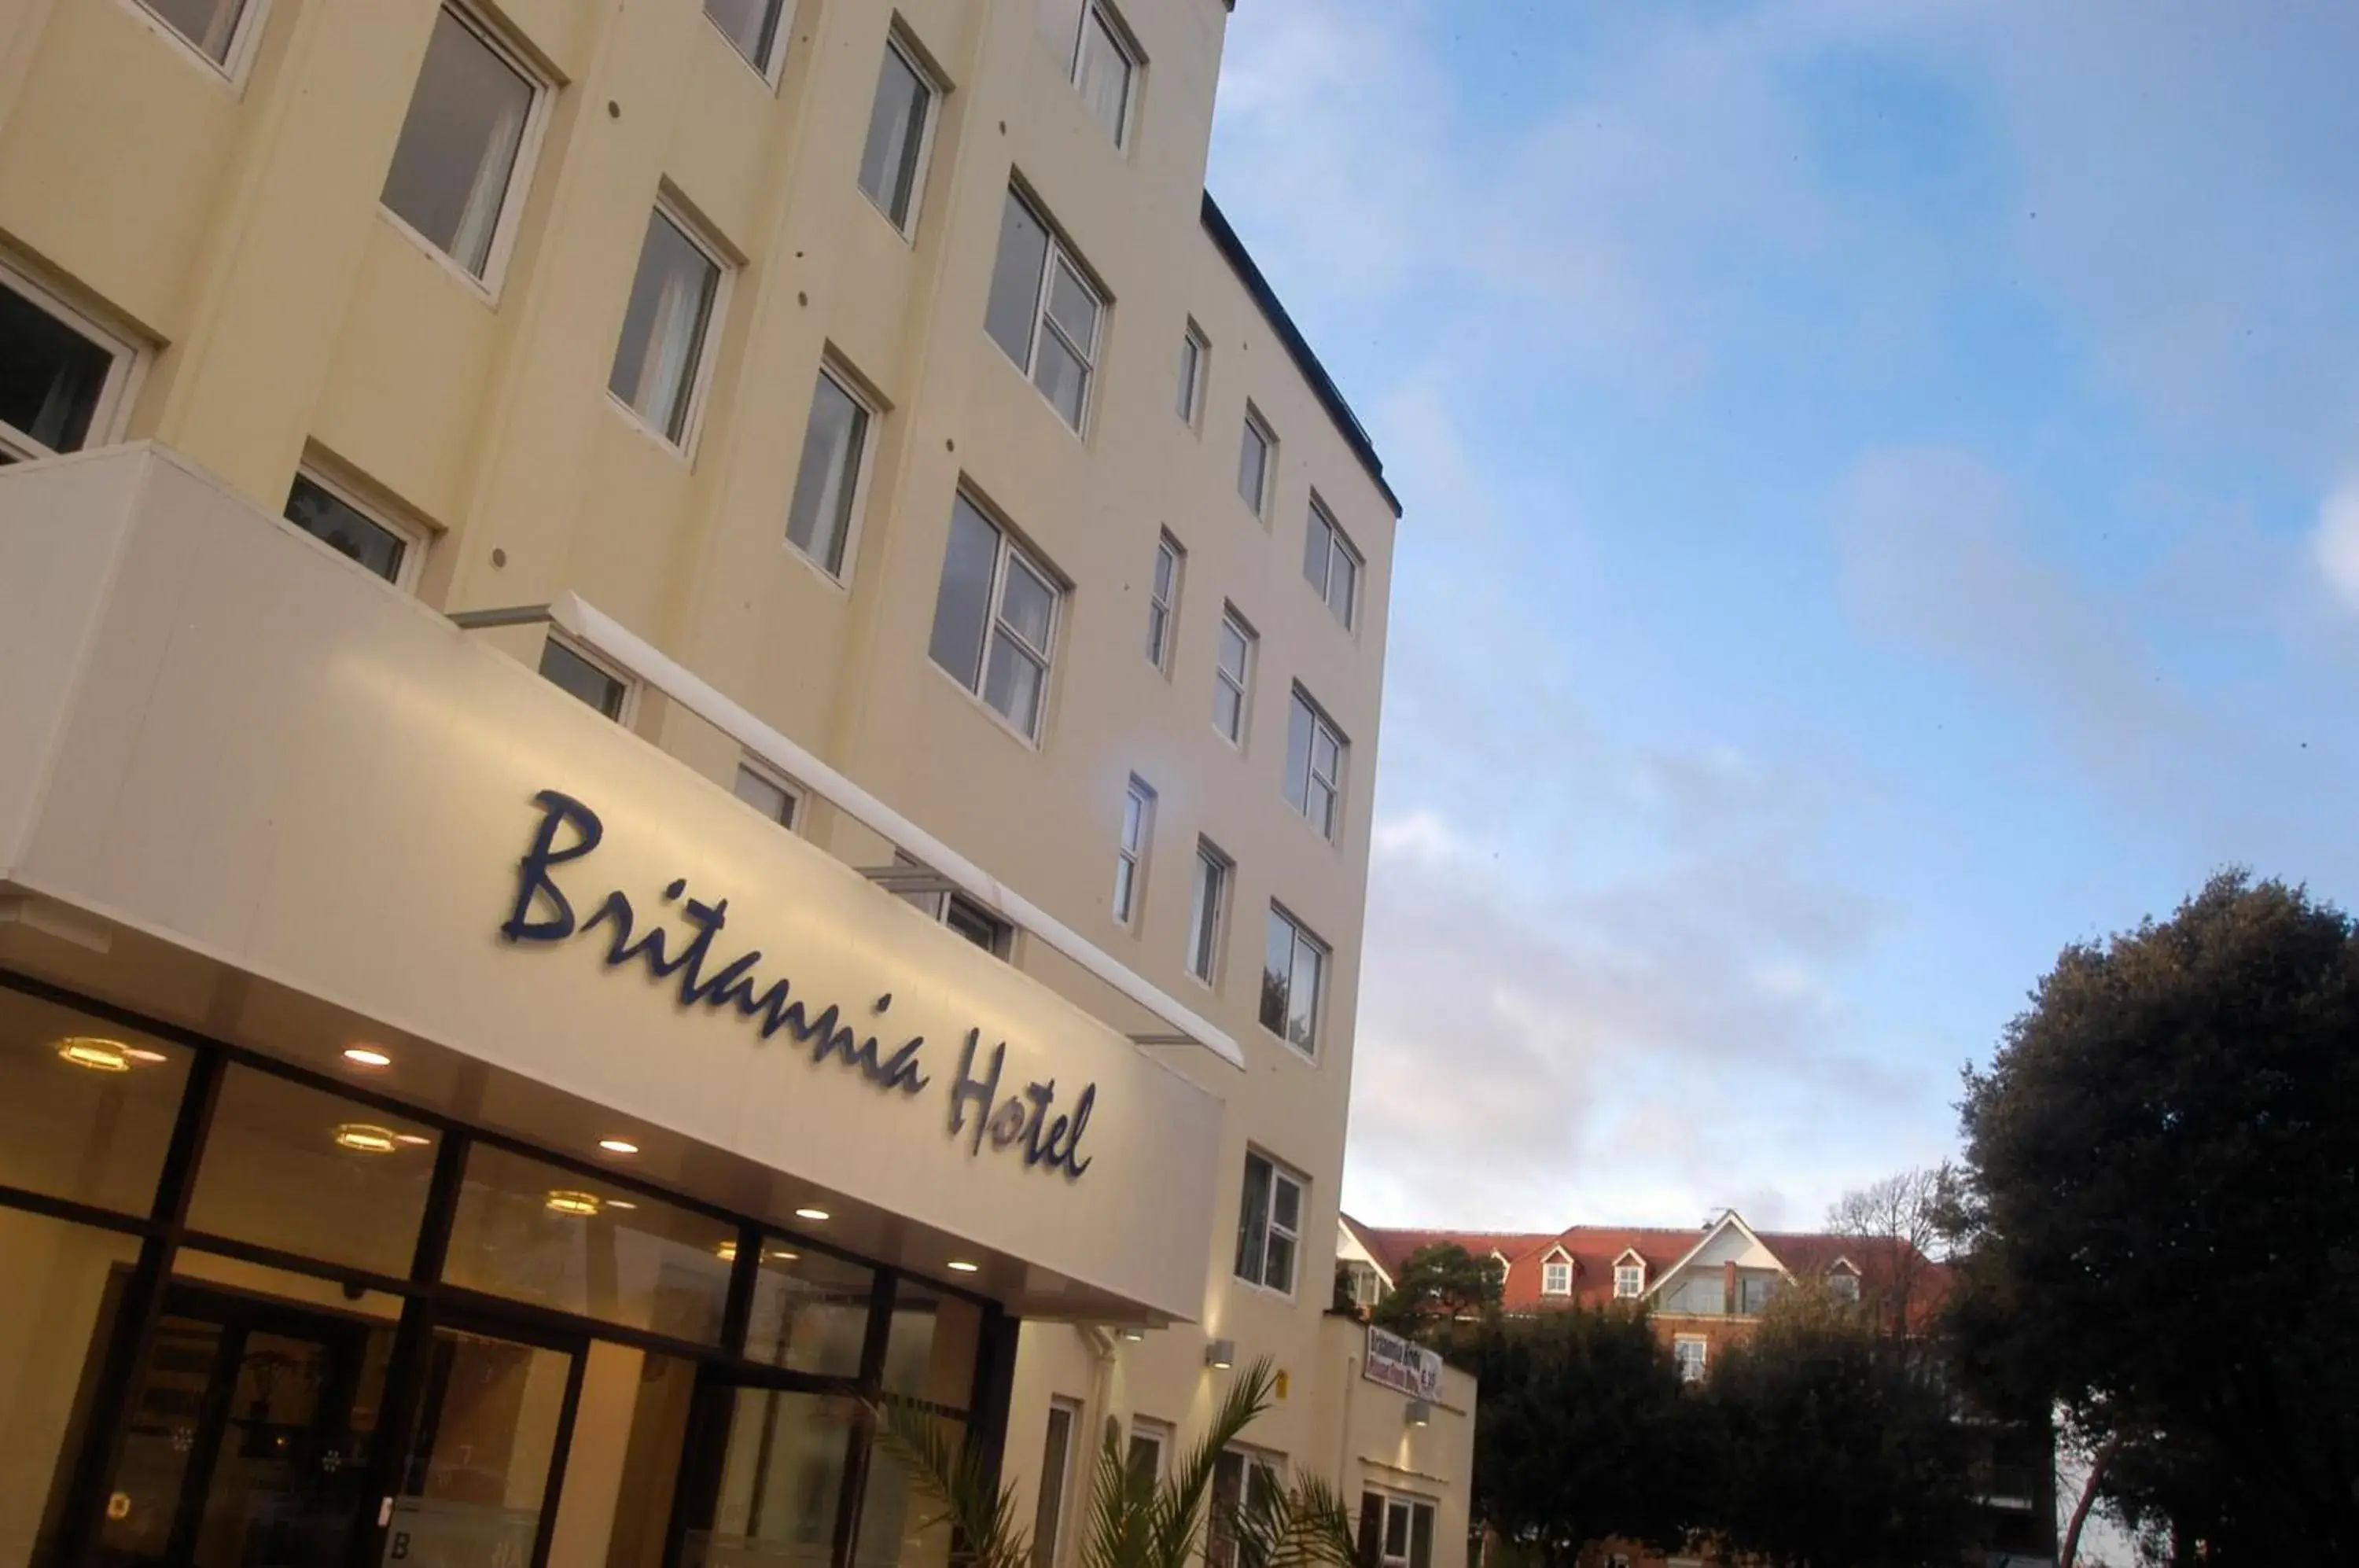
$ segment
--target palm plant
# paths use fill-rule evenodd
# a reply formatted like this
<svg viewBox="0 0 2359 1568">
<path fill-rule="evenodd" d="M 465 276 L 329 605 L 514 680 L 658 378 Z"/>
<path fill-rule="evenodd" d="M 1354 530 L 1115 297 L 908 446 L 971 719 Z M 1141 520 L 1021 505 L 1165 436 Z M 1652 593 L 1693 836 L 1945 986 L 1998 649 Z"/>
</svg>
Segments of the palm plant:
<svg viewBox="0 0 2359 1568">
<path fill-rule="evenodd" d="M 1285 1486 L 1247 1486 L 1238 1499 L 1215 1497 L 1215 1476 L 1223 1454 L 1270 1404 L 1276 1374 L 1266 1357 L 1248 1367 L 1230 1387 L 1203 1435 L 1163 1477 L 1135 1469 L 1127 1461 L 1116 1423 L 1110 1419 L 1094 1464 L 1088 1515 L 1080 1550 L 1080 1568 L 1189 1568 L 1208 1539 L 1234 1545 L 1237 1568 L 1352 1568 L 1355 1555 L 1349 1517 L 1336 1490 L 1320 1475 L 1302 1475 Z M 953 1427 L 897 1404 L 878 1411 L 881 1439 L 954 1530 L 951 1568 L 1030 1568 L 1034 1544 L 1018 1523 L 1013 1486 L 991 1487 L 977 1454 L 962 1444 Z"/>
</svg>

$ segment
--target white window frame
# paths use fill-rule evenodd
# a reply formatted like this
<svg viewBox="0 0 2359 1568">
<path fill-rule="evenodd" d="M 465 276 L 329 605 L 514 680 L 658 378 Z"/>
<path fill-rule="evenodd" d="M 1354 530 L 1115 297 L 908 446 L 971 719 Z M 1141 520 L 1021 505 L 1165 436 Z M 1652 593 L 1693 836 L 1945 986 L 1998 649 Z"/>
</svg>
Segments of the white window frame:
<svg viewBox="0 0 2359 1568">
<path fill-rule="evenodd" d="M 1614 1269 L 1614 1297 L 1617 1300 L 1636 1300 L 1645 1294 L 1645 1269 L 1643 1264 L 1617 1263 Z"/>
<path fill-rule="evenodd" d="M 924 201 L 941 106 L 951 89 L 926 52 L 897 20 L 887 32 L 886 44 L 927 89 L 929 94 L 911 180 L 905 218 L 897 222 L 859 182 L 856 167 L 854 184 L 877 216 L 913 246 Z M 868 126 L 864 121 L 861 129 L 864 144 Z M 875 113 L 872 87 L 871 115 Z"/>
<path fill-rule="evenodd" d="M 1171 676 L 1178 637 L 1178 618 L 1188 552 L 1167 529 L 1159 532 L 1148 580 L 1149 624 L 1151 635 L 1156 626 L 1156 615 L 1160 614 L 1161 638 L 1158 648 L 1150 635 L 1149 660 L 1168 681 Z M 1172 562 L 1169 594 L 1158 595 L 1155 583 L 1156 569 L 1168 553 Z"/>
<path fill-rule="evenodd" d="M 1095 397 L 1100 379 L 1100 364 L 1113 306 L 1112 298 L 1045 212 L 1043 205 L 1020 185 L 1010 185 L 1011 191 L 1040 225 L 1046 240 L 1043 266 L 1036 280 L 1032 329 L 1027 342 L 1026 362 L 1019 367 L 1027 382 L 1077 439 L 1086 441 L 1091 432 Z M 1060 343 L 1083 365 L 1084 376 L 1079 424 L 1069 424 L 1036 378 L 1041 333 L 1054 331 Z M 1098 314 L 1095 339 L 1088 354 L 1082 354 L 1049 318 L 1050 285 L 1061 260 L 1095 300 Z"/>
<path fill-rule="evenodd" d="M 1299 683 L 1292 688 L 1288 717 L 1289 745 L 1294 706 L 1299 706 L 1308 713 L 1311 725 L 1310 741 L 1304 750 L 1304 775 L 1299 803 L 1293 799 L 1296 781 L 1290 771 L 1284 781 L 1288 805 L 1294 806 L 1302 819 L 1330 843 L 1340 842 L 1343 823 L 1350 742 L 1316 700 Z M 1328 790 L 1334 805 L 1324 829 L 1311 816 L 1312 784 L 1322 784 Z M 1332 777 L 1321 777 L 1316 766 L 1317 743 L 1322 732 L 1333 746 L 1336 762 Z"/>
<path fill-rule="evenodd" d="M 298 466 L 298 476 L 324 491 L 402 540 L 404 550 L 401 565 L 390 585 L 404 593 L 413 594 L 431 538 L 426 530 L 381 504 L 366 499 L 358 488 L 337 478 L 332 470 L 308 459 Z M 309 533 L 283 516 L 283 505 L 278 522 L 305 540 L 364 572 L 368 570 Z M 374 572 L 367 574 L 382 582 Z"/>
<path fill-rule="evenodd" d="M 1126 153 L 1130 148 L 1130 135 L 1135 126 L 1147 61 L 1135 36 L 1119 14 L 1103 0 L 1084 0 L 1077 8 L 1077 25 L 1072 38 L 1066 41 L 1064 69 L 1068 82 L 1079 91 L 1083 47 L 1093 16 L 1103 19 L 1107 33 L 1129 67 L 1129 79 L 1123 104 L 1121 125 L 1114 129 L 1113 137 L 1116 148 Z"/>
<path fill-rule="evenodd" d="M 732 796 L 753 810 L 753 804 L 735 793 L 736 776 L 748 774 L 781 792 L 787 801 L 784 820 L 766 818 L 790 833 L 800 834 L 807 807 L 805 790 L 775 767 L 749 753 L 741 754 L 732 782 Z"/>
<path fill-rule="evenodd" d="M 1084 1445 L 1084 1415 L 1082 1402 L 1065 1396 L 1052 1396 L 1049 1401 L 1042 1432 L 1045 1465 L 1048 1434 L 1058 1415 L 1065 1417 L 1065 1438 L 1060 1473 L 1054 1478 L 1053 1493 L 1048 1490 L 1051 1477 L 1042 1475 L 1038 1481 L 1041 1490 L 1036 1494 L 1035 1515 L 1036 1536 L 1030 1560 L 1037 1568 L 1053 1568 L 1064 1560 L 1066 1543 L 1071 1536 L 1071 1517 L 1077 1498 L 1078 1451 Z M 1053 1495 L 1057 1513 L 1048 1540 L 1037 1539 L 1039 1508 Z"/>
<path fill-rule="evenodd" d="M 1334 517 L 1331 510 L 1315 493 L 1311 498 L 1306 528 L 1323 524 L 1328 531 L 1328 549 L 1321 580 L 1311 583 L 1306 572 L 1304 581 L 1318 592 L 1329 611 L 1347 632 L 1357 631 L 1357 604 L 1366 572 L 1365 558 Z M 1353 572 L 1350 591 L 1342 612 L 1337 615 L 1332 597 L 1334 565 L 1338 552 L 1349 561 Z"/>
<path fill-rule="evenodd" d="M 1145 884 L 1153 840 L 1158 797 L 1154 789 L 1134 774 L 1128 780 L 1124 800 L 1122 822 L 1117 836 L 1116 889 L 1122 902 L 1110 909 L 1117 924 L 1135 930 L 1143 920 Z M 1130 843 L 1126 832 L 1134 801 L 1137 806 L 1137 843 Z M 1122 868 L 1127 866 L 1126 879 Z"/>
<path fill-rule="evenodd" d="M 377 214 L 453 278 L 490 303 L 497 304 L 555 96 L 555 85 L 524 51 L 508 42 L 483 15 L 458 0 L 442 0 L 437 13 L 447 11 L 530 85 L 533 93 L 485 256 L 484 275 L 479 278 L 435 242 L 426 237 L 386 204 L 379 188 Z"/>
<path fill-rule="evenodd" d="M 1675 1364 L 1678 1367 L 1682 1382 L 1700 1381 L 1708 1372 L 1710 1342 L 1705 1336 L 1680 1334 L 1674 1337 L 1673 1345 Z M 1691 1350 L 1693 1355 L 1685 1354 Z"/>
<path fill-rule="evenodd" d="M 1855 1305 L 1861 1299 L 1861 1279 L 1857 1273 L 1848 1269 L 1839 1268 L 1828 1271 L 1829 1292 L 1836 1299 Z"/>
<path fill-rule="evenodd" d="M 144 28 L 157 35 L 241 95 L 267 19 L 270 0 L 247 0 L 234 23 L 223 61 L 215 60 L 138 0 L 120 0 L 124 6 Z"/>
<path fill-rule="evenodd" d="M 927 663 L 976 702 L 1011 735 L 1038 750 L 1043 746 L 1053 702 L 1056 670 L 1055 651 L 1063 623 L 1068 585 L 1062 576 L 1049 567 L 1045 560 L 1018 539 L 1013 528 L 973 491 L 962 488 L 960 495 L 997 534 L 997 545 L 988 594 L 984 642 L 979 654 L 974 685 L 970 686 L 929 656 Z M 1021 648 L 1038 656 L 1042 666 L 1041 697 L 1036 719 L 1037 733 L 1027 733 L 984 697 L 993 648 L 1002 633 L 1014 637 Z M 1051 600 L 1047 648 L 1036 648 L 1021 635 L 1003 626 L 1003 598 L 1011 555 L 1021 558 L 1031 572 L 1050 589 Z"/>
<path fill-rule="evenodd" d="M 1324 1020 L 1324 1004 L 1331 993 L 1333 949 L 1282 904 L 1273 900 L 1269 907 L 1269 918 L 1283 923 L 1290 934 L 1288 976 L 1288 1011 L 1278 1029 L 1272 1029 L 1260 1012 L 1261 998 L 1256 996 L 1256 1016 L 1265 1030 L 1307 1059 L 1317 1062 Z M 1319 959 L 1316 981 L 1310 1009 L 1309 1041 L 1295 1041 L 1288 1028 L 1293 1008 L 1292 986 L 1294 971 L 1301 948 L 1308 946 Z M 1262 970 L 1266 973 L 1266 927 Z"/>
<path fill-rule="evenodd" d="M 757 63 L 750 60 L 705 12 L 707 22 L 728 48 L 774 92 L 778 87 L 784 61 L 788 52 L 788 41 L 798 13 L 799 0 L 779 0 L 779 17 L 771 42 L 768 61 Z M 700 11 L 704 8 L 700 0 Z"/>
<path fill-rule="evenodd" d="M 1233 679 L 1221 662 L 1222 645 L 1215 640 L 1215 688 L 1226 687 L 1238 692 L 1237 717 L 1234 734 L 1219 728 L 1217 705 L 1213 715 L 1215 731 L 1232 746 L 1242 751 L 1251 728 L 1252 695 L 1257 659 L 1258 635 L 1232 604 L 1223 607 L 1223 628 L 1234 628 L 1242 636 L 1245 650 L 1244 670 L 1238 677 Z"/>
<path fill-rule="evenodd" d="M 79 450 L 85 451 L 118 442 L 147 363 L 145 349 L 125 334 L 105 327 L 20 269 L 0 259 L 0 285 L 112 356 L 105 381 L 92 412 L 89 433 Z M 0 447 L 22 461 L 61 455 L 12 426 L 0 421 Z"/>
<path fill-rule="evenodd" d="M 718 353 L 717 349 L 738 269 L 732 255 L 665 185 L 649 211 L 663 215 L 717 270 L 713 297 L 698 342 L 680 438 L 676 441 L 651 422 L 607 385 L 607 402 L 636 430 L 692 467 Z M 615 326 L 618 343 L 623 320 L 617 317 Z M 636 262 L 631 282 L 636 284 Z M 610 359 L 607 381 L 612 380 Z"/>
<path fill-rule="evenodd" d="M 1209 840 L 1199 836 L 1195 862 L 1191 867 L 1190 912 L 1183 966 L 1191 978 L 1209 986 L 1218 986 L 1233 896 L 1235 863 Z M 1205 897 L 1209 878 L 1210 898 Z"/>
<path fill-rule="evenodd" d="M 1181 390 L 1185 393 L 1185 408 L 1180 410 L 1181 418 L 1191 432 L 1201 437 L 1202 415 L 1212 348 L 1208 336 L 1198 323 L 1191 318 L 1187 321 L 1183 339 Z"/>
<path fill-rule="evenodd" d="M 1246 407 L 1240 436 L 1240 479 L 1244 441 L 1246 431 L 1259 432 L 1265 453 L 1260 478 L 1261 495 L 1248 498 L 1239 487 L 1237 494 L 1251 508 L 1256 517 L 1266 522 L 1270 513 L 1271 497 L 1275 490 L 1278 440 L 1271 425 L 1249 400 Z"/>
<path fill-rule="evenodd" d="M 1136 1446 L 1143 1443 L 1155 1450 L 1154 1477 L 1159 1481 L 1168 1467 L 1175 1434 L 1173 1423 L 1135 1412 L 1131 1420 L 1125 1448 L 1125 1460 L 1126 1470 L 1132 1461 Z"/>
<path fill-rule="evenodd" d="M 1572 1291 L 1572 1264 L 1560 1256 L 1543 1260 L 1541 1270 L 1541 1295 L 1546 1296 L 1570 1296 Z"/>
<path fill-rule="evenodd" d="M 1283 1181 L 1295 1187 L 1297 1201 L 1298 1227 L 1309 1215 L 1310 1178 L 1256 1146 L 1247 1146 L 1246 1161 L 1260 1160 L 1272 1173 L 1264 1199 L 1262 1254 L 1254 1275 L 1234 1274 L 1234 1279 L 1252 1289 L 1291 1301 L 1305 1274 L 1305 1259 L 1301 1229 L 1288 1230 L 1277 1224 L 1276 1215 L 1278 1183 Z M 1269 1240 L 1280 1236 L 1293 1243 L 1292 1276 L 1284 1290 L 1267 1284 Z M 1244 1217 L 1244 1185 L 1241 1180 L 1241 1224 Z"/>
<path fill-rule="evenodd" d="M 613 662 L 552 625 L 547 628 L 545 642 L 557 644 L 580 659 L 620 684 L 623 692 L 618 710 L 611 721 L 625 730 L 635 729 L 640 700 L 641 683 Z M 533 668 L 537 678 L 548 682 L 548 677 L 539 671 L 538 656 Z M 568 701 L 580 702 L 571 693 L 557 689 Z M 590 704 L 579 703 L 585 708 Z"/>
<path fill-rule="evenodd" d="M 819 373 L 864 412 L 865 419 L 860 451 L 856 460 L 840 571 L 832 571 L 793 540 L 783 527 L 779 539 L 784 549 L 831 587 L 842 591 L 851 586 L 863 530 L 875 456 L 886 411 L 880 399 L 867 389 L 867 384 L 839 357 L 831 353 L 822 355 Z M 791 526 L 792 485 L 799 483 L 802 459 L 808 456 L 808 448 L 799 457 L 795 478 L 789 487 L 787 523 Z M 813 385 L 814 400 L 818 391 L 816 380 Z"/>
<path fill-rule="evenodd" d="M 1241 1509 L 1249 1502 L 1256 1471 L 1266 1475 L 1270 1488 L 1282 1491 L 1285 1485 L 1286 1456 L 1234 1443 L 1223 1451 L 1220 1459 L 1234 1458 L 1238 1462 L 1238 1492 L 1234 1505 Z M 1205 1568 L 1239 1568 L 1241 1561 L 1240 1544 L 1234 1537 L 1224 1539 L 1218 1528 L 1208 1526 L 1203 1551 Z M 1219 1462 L 1216 1458 L 1212 1496 L 1217 1497 Z"/>
<path fill-rule="evenodd" d="M 1417 1513 L 1421 1509 L 1429 1516 L 1428 1542 L 1430 1554 L 1438 1520 L 1438 1503 L 1430 1497 L 1390 1492 L 1372 1486 L 1364 1489 L 1382 1500 L 1383 1512 L 1379 1520 L 1376 1551 L 1376 1568 L 1414 1568 Z M 1391 1518 L 1397 1509 L 1404 1516 L 1404 1552 L 1395 1555 L 1389 1549 Z"/>
</svg>

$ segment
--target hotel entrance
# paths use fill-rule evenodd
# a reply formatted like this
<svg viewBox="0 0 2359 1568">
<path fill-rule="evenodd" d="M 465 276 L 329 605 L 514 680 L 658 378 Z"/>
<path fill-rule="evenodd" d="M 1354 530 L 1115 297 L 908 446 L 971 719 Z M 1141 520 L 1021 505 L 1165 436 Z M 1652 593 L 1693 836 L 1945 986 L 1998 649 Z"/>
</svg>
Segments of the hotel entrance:
<svg viewBox="0 0 2359 1568">
<path fill-rule="evenodd" d="M 877 1403 L 901 1402 L 962 1425 L 994 1400 L 1012 1362 L 1014 1322 L 991 1302 L 540 1150 L 0 973 L 0 1562 L 114 1568 L 534 1568 L 552 1563 L 627 1568 L 937 1568 L 948 1552 L 872 1431 Z"/>
</svg>

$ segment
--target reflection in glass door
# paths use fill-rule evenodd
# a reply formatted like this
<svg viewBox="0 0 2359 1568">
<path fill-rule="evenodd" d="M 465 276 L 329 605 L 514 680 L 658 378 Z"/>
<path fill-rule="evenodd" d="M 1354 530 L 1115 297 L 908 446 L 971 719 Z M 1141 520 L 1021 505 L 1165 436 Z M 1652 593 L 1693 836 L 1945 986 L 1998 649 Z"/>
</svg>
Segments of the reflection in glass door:
<svg viewBox="0 0 2359 1568">
<path fill-rule="evenodd" d="M 553 1514 L 560 1454 L 578 1389 L 580 1357 L 573 1352 L 440 1325 L 433 1331 L 421 1383 L 414 1436 L 391 1503 L 383 1562 L 407 1568 L 536 1568 Z"/>
</svg>

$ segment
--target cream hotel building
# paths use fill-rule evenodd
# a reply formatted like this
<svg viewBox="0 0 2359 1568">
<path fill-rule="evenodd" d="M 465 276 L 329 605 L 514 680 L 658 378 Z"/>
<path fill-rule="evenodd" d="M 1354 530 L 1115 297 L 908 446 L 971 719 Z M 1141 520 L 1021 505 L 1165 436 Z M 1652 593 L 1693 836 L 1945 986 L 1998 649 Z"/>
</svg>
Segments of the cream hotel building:
<svg viewBox="0 0 2359 1568">
<path fill-rule="evenodd" d="M 936 1411 L 1015 1487 L 1039 1568 L 1075 1568 L 1094 1455 L 1164 1466 L 1257 1357 L 1281 1373 L 1278 1399 L 1219 1466 L 1220 1495 L 1316 1474 L 1357 1508 L 1369 1568 L 1462 1563 L 1473 1391 L 1460 1374 L 1375 1381 L 1358 1323 L 1330 1310 L 1397 506 L 1364 433 L 1202 187 L 1227 7 L 1207 0 L 0 0 L 0 1565 L 935 1565 L 953 1545 L 872 1428 L 884 1400 Z"/>
</svg>

